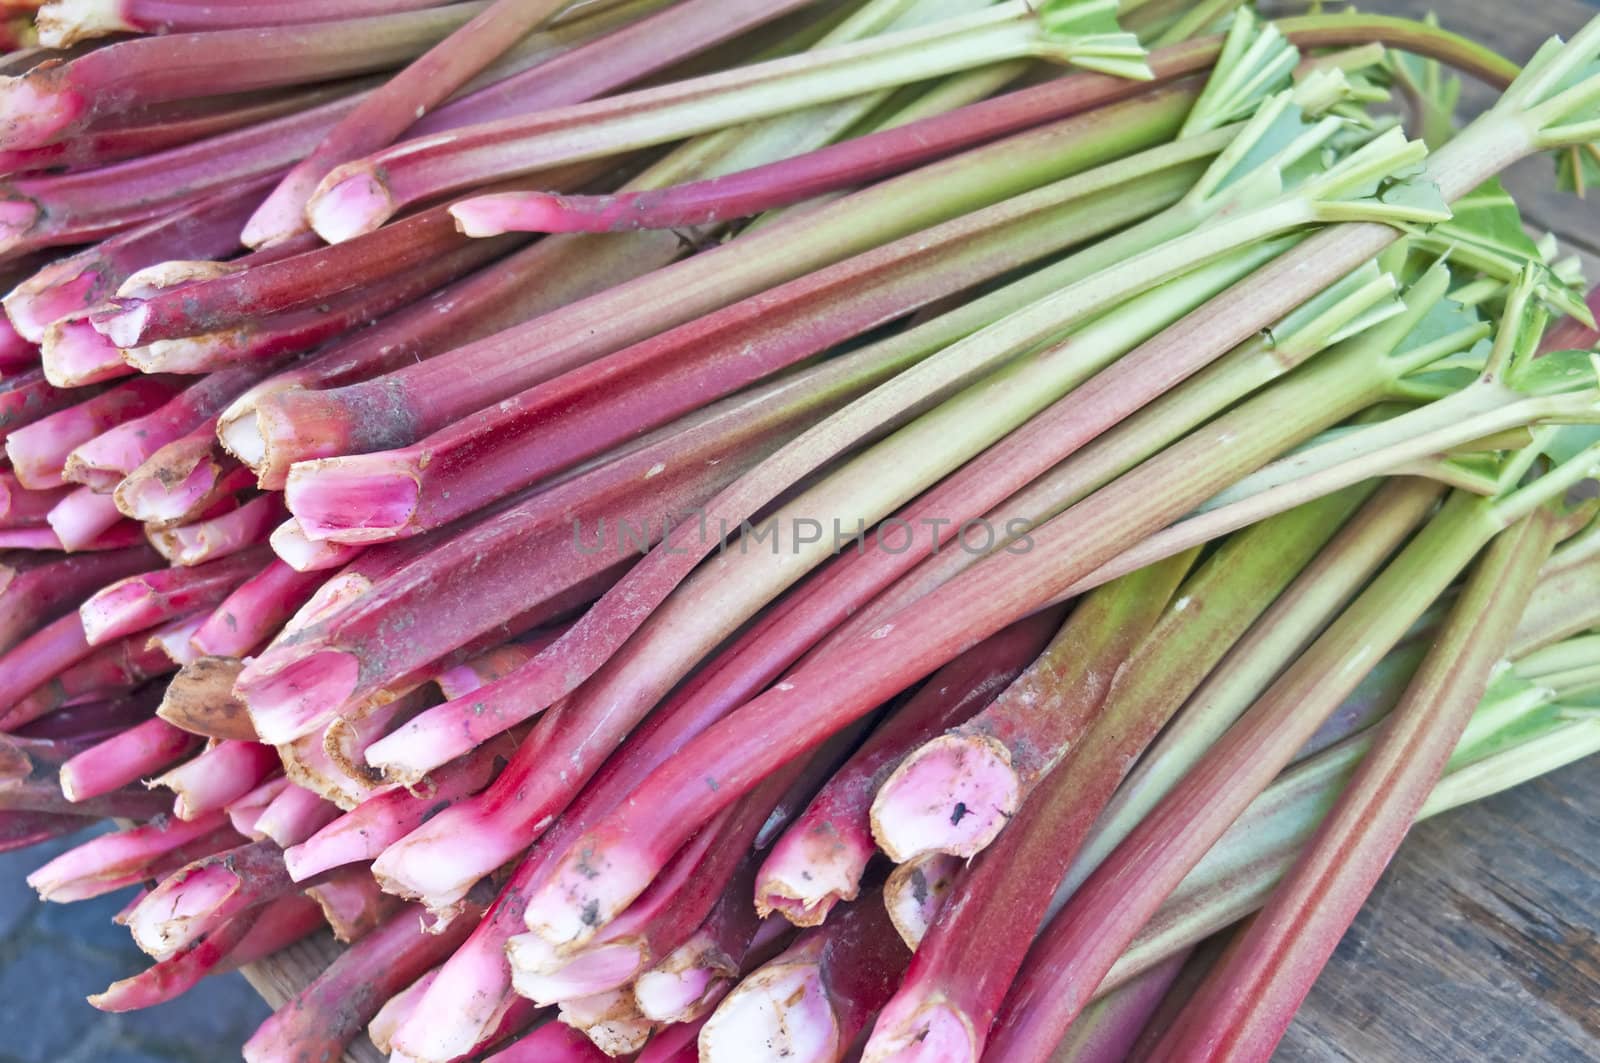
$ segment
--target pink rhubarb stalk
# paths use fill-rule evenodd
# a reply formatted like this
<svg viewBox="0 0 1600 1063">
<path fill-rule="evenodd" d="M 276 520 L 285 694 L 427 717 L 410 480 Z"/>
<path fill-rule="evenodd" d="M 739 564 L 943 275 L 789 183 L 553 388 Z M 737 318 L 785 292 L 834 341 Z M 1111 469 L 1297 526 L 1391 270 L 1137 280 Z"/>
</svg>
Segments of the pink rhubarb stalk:
<svg viewBox="0 0 1600 1063">
<path fill-rule="evenodd" d="M 272 560 L 258 573 L 241 584 L 221 602 L 191 639 L 199 651 L 207 656 L 241 658 L 251 654 L 278 632 L 282 626 L 311 596 L 324 581 L 322 574 L 298 572 L 279 560 Z"/>
<path fill-rule="evenodd" d="M 24 696 L 89 656 L 93 649 L 85 634 L 85 628 L 78 614 L 72 612 L 46 625 L 18 643 L 0 658 L 0 705 L 6 706 L 0 725 L 12 729 L 30 721 L 14 711 Z"/>
<path fill-rule="evenodd" d="M 58 387 L 47 380 L 43 368 L 31 368 L 15 375 L 7 374 L 0 382 L 0 440 L 14 430 L 33 423 L 50 414 L 74 405 L 88 396 L 79 391 Z"/>
<path fill-rule="evenodd" d="M 67 494 L 73 490 L 72 485 L 61 485 L 54 488 L 32 490 L 23 486 L 13 472 L 0 472 L 0 526 L 8 528 L 37 527 L 45 523 L 48 512 Z"/>
<path fill-rule="evenodd" d="M 83 403 L 57 412 L 12 432 L 5 439 L 5 449 L 17 479 L 28 488 L 42 490 L 61 487 L 68 454 L 78 446 L 123 422 L 152 412 L 171 399 L 182 387 L 181 381 L 168 377 L 142 377 L 93 396 Z"/>
<path fill-rule="evenodd" d="M 125 522 L 110 495 L 97 493 L 91 487 L 80 487 L 66 495 L 53 507 L 47 516 L 47 521 L 61 548 L 70 551 L 89 549 L 93 543 Z"/>
<path fill-rule="evenodd" d="M 148 530 L 147 534 L 153 546 L 171 563 L 178 566 L 189 567 L 234 554 L 266 541 L 269 533 L 283 518 L 286 512 L 280 496 L 267 493 L 221 516 L 173 528 Z"/>
<path fill-rule="evenodd" d="M 234 185 L 276 173 L 310 147 L 353 103 L 343 98 L 289 116 L 93 170 L 68 174 L 19 177 L 8 183 L 0 203 L 0 254 L 82 243 L 109 236 L 191 206 Z"/>
<path fill-rule="evenodd" d="M 330 868 L 368 861 L 452 803 L 485 787 L 511 751 L 509 741 L 485 744 L 461 760 L 433 772 L 413 790 L 395 788 L 373 795 L 300 842 L 285 849 L 285 862 L 296 881 L 310 878 Z"/>
<path fill-rule="evenodd" d="M 374 929 L 401 906 L 398 900 L 382 892 L 364 868 L 351 868 L 338 871 L 305 888 L 305 892 L 318 904 L 336 940 L 343 943 L 357 941 Z"/>
<path fill-rule="evenodd" d="M 678 256 L 682 246 L 674 234 L 655 234 L 618 243 L 570 240 L 543 240 L 388 316 L 369 329 L 304 363 L 269 378 L 242 395 L 222 415 L 218 434 L 227 448 L 257 471 L 262 488 L 281 490 L 294 461 L 381 449 L 392 445 L 393 426 L 374 420 L 348 421 L 319 414 L 325 389 L 337 389 L 426 359 L 646 273 Z"/>
<path fill-rule="evenodd" d="M 161 449 L 199 429 L 240 392 L 265 375 L 266 367 L 244 366 L 213 373 L 192 384 L 152 413 L 124 422 L 81 445 L 68 456 L 65 472 L 66 479 L 109 493 Z M 174 519 L 162 513 L 161 519 Z"/>
<path fill-rule="evenodd" d="M 144 225 L 117 234 L 85 250 L 52 261 L 3 297 L 6 313 L 20 332 L 35 343 L 43 342 L 48 325 L 83 313 L 109 299 L 129 276 L 149 266 L 172 260 L 207 260 L 225 257 L 238 247 L 237 230 L 252 203 L 266 185 L 260 177 L 196 201 Z"/>
<path fill-rule="evenodd" d="M 397 13 L 441 6 L 438 0 L 287 0 L 267 7 L 242 3 L 215 4 L 198 0 L 50 0 L 40 8 L 38 23 L 41 45 L 62 49 L 80 40 L 121 33 L 155 35 L 327 22 Z"/>
<path fill-rule="evenodd" d="M 279 768 L 276 752 L 270 747 L 243 741 L 221 741 L 186 763 L 152 780 L 151 785 L 165 787 L 177 794 L 173 812 L 181 819 L 192 820 L 222 808 L 247 793 Z"/>
<path fill-rule="evenodd" d="M 192 431 L 157 450 L 118 483 L 111 495 L 120 512 L 158 531 L 209 516 L 236 493 L 247 490 L 254 480 L 248 471 L 219 450 L 213 434 L 213 422 L 208 420 Z"/>
<path fill-rule="evenodd" d="M 567 6 L 565 0 L 494 0 L 367 96 L 325 135 L 307 157 L 299 161 L 265 199 L 245 226 L 244 241 L 253 246 L 273 243 L 305 230 L 305 205 L 324 177 L 339 165 L 389 146 L 420 118 L 439 105 L 522 38 Z"/>
<path fill-rule="evenodd" d="M 124 638 L 96 648 L 88 657 L 60 673 L 16 703 L 13 713 L 16 721 L 34 719 L 61 706 L 70 705 L 129 692 L 149 679 L 168 674 L 175 665 L 160 645 L 154 643 L 148 632 L 137 632 Z"/>
<path fill-rule="evenodd" d="M 157 556 L 146 544 L 126 550 L 63 558 L 51 558 L 30 564 L 11 561 L 0 569 L 0 651 L 8 650 L 24 636 L 76 607 L 83 597 L 105 585 L 158 564 Z M 4 714 L 0 712 L 0 727 L 11 729 L 5 722 Z"/>
<path fill-rule="evenodd" d="M 126 924 L 137 946 L 157 960 L 165 960 L 243 912 L 275 900 L 289 892 L 290 883 L 282 869 L 281 852 L 271 841 L 246 844 L 201 858 L 171 873 L 127 914 Z"/>
<path fill-rule="evenodd" d="M 776 911 L 796 926 L 820 925 L 838 902 L 856 900 L 866 867 L 875 852 L 869 815 L 874 794 L 902 757 L 921 743 L 979 712 L 1041 653 L 1060 627 L 1064 611 L 1056 608 L 1019 622 L 975 647 L 936 673 L 906 704 L 892 709 L 889 717 L 827 783 L 769 853 L 756 880 L 755 907 L 763 915 Z"/>
<path fill-rule="evenodd" d="M 285 849 L 302 842 L 338 817 L 340 809 L 315 793 L 287 782 L 261 811 L 253 825 L 254 831 Z"/>
<path fill-rule="evenodd" d="M 770 1045 L 772 1053 L 794 1063 L 839 1063 L 878 1009 L 889 999 L 910 955 L 890 923 L 877 890 L 872 890 L 818 927 L 804 932 L 789 949 L 742 980 L 714 1011 L 699 1037 L 700 1059 L 708 1063 L 733 1063 L 747 1059 L 750 1045 Z"/>
<path fill-rule="evenodd" d="M 219 812 L 194 821 L 167 819 L 97 837 L 62 854 L 28 876 L 28 882 L 46 901 L 67 902 L 96 897 L 153 876 L 162 867 L 182 866 L 195 858 L 237 843 L 238 837 L 228 824 L 226 816 Z"/>
<path fill-rule="evenodd" d="M 79 607 L 82 629 L 91 645 L 99 645 L 116 638 L 152 627 L 168 619 L 214 605 L 221 601 L 243 581 L 256 573 L 267 559 L 262 548 L 187 569 L 163 569 L 120 580 L 92 596 Z"/>
<path fill-rule="evenodd" d="M 62 765 L 60 779 L 61 792 L 71 801 L 79 801 L 106 793 L 148 776 L 155 775 L 198 745 L 199 739 L 158 718 L 149 720 L 80 753 Z"/>
</svg>

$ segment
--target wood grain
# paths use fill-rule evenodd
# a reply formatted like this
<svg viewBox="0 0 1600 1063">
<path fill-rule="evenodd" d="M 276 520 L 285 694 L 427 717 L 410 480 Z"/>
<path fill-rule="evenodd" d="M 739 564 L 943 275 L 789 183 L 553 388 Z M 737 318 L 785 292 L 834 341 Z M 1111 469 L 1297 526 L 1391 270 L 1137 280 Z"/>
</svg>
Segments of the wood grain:
<svg viewBox="0 0 1600 1063">
<path fill-rule="evenodd" d="M 1600 1060 L 1600 768 L 1582 762 L 1534 783 L 1426 822 L 1413 831 L 1314 988 L 1280 1047 L 1277 1058 L 1285 1063 L 1496 1060 L 1587 1061 Z M 1446 27 L 1492 43 L 1499 51 L 1523 61 L 1551 33 L 1569 34 L 1597 12 L 1579 0 L 1372 0 L 1363 9 L 1417 17 L 1436 7 Z M 1558 234 L 1566 247 L 1584 258 L 1590 280 L 1600 280 L 1600 209 L 1554 190 L 1549 160 L 1534 158 L 1505 176 L 1531 226 Z M 246 978 L 274 1008 L 314 978 L 341 950 L 326 933 L 246 969 Z M 345 1054 L 345 1063 L 381 1063 L 384 1057 L 363 1037 Z M 1478 110 L 1494 99 L 1488 88 L 1469 84 L 1464 94 L 1466 110 Z"/>
</svg>

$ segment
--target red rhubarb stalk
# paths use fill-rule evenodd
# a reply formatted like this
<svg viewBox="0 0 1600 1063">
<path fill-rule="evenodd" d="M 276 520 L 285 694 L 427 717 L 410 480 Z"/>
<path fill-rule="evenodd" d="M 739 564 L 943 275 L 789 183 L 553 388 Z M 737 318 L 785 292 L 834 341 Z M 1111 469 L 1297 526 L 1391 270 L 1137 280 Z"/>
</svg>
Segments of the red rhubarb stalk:
<svg viewBox="0 0 1600 1063">
<path fill-rule="evenodd" d="M 111 582 L 153 567 L 160 562 L 148 545 L 141 545 L 127 550 L 48 560 L 35 564 L 12 564 L 0 568 L 0 650 L 8 650 L 22 637 L 77 605 L 87 595 Z M 0 714 L 0 729 L 13 729 Z"/>
<path fill-rule="evenodd" d="M 470 245 L 457 247 L 394 275 L 331 297 L 314 306 L 249 320 L 234 326 L 199 335 L 156 340 L 146 345 L 123 348 L 123 359 L 141 372 L 197 373 L 280 360 L 286 355 L 303 352 L 369 324 L 506 252 L 515 242 L 501 242 L 480 248 Z"/>
<path fill-rule="evenodd" d="M 88 996 L 89 1003 L 103 1012 L 126 1012 L 165 1003 L 190 990 L 204 978 L 257 962 L 310 935 L 323 924 L 320 910 L 314 902 L 301 896 L 288 896 L 265 906 L 259 911 L 241 913 L 187 948 L 135 975 L 115 982 L 103 992 Z"/>
<path fill-rule="evenodd" d="M 427 436 L 408 448 L 301 465 L 290 474 L 287 489 L 291 507 L 310 534 L 344 538 L 411 534 L 443 523 L 650 428 L 947 295 L 1142 217 L 1174 201 L 1192 184 L 1204 160 L 1225 145 L 1227 133 L 1140 155 L 934 227 L 756 295 L 535 386 Z M 405 521 L 346 532 L 316 509 L 314 491 L 335 495 L 345 490 L 391 494 Z M 1193 92 L 1177 88 L 1131 105 L 1148 122 L 1167 105 L 1174 120 L 1187 111 Z M 1114 108 L 1097 116 L 1116 124 L 1122 111 Z M 1058 239 L 1040 239 L 1040 230 L 1061 234 Z M 1133 172 L 1149 177 L 1129 183 Z"/>
<path fill-rule="evenodd" d="M 408 131 L 414 137 L 595 99 L 619 87 L 665 69 L 687 57 L 803 7 L 794 0 L 759 5 L 742 0 L 733 4 L 723 0 L 687 0 L 628 24 L 536 66 L 449 101 L 418 120 Z M 304 189 L 307 200 L 317 182 Z"/>
<path fill-rule="evenodd" d="M 339 808 L 313 792 L 288 782 L 263 808 L 253 824 L 254 831 L 284 848 L 301 843 L 339 816 Z"/>
<path fill-rule="evenodd" d="M 206 609 L 157 627 L 149 636 L 148 646 L 160 648 L 173 664 L 181 668 L 198 660 L 199 654 L 191 644 L 191 638 L 205 619 Z"/>
<path fill-rule="evenodd" d="M 22 75 L 0 80 L 0 147 L 25 148 L 45 145 L 103 116 L 139 106 L 202 95 L 220 95 L 322 81 L 389 68 L 410 59 L 460 27 L 482 9 L 482 4 L 453 4 L 430 10 L 329 23 L 155 36 L 116 43 L 63 62 L 43 63 Z"/>
<path fill-rule="evenodd" d="M 169 260 L 204 260 L 224 257 L 238 247 L 237 229 L 254 199 L 264 188 L 267 180 L 258 178 L 198 200 L 145 225 L 121 232 L 90 248 L 56 260 L 33 274 L 3 298 L 6 313 L 19 330 L 36 343 L 44 341 L 46 327 L 66 317 L 83 313 L 109 299 L 129 276 L 144 268 Z"/>
<path fill-rule="evenodd" d="M 330 299 L 428 264 L 462 246 L 442 206 L 413 215 L 362 239 L 334 247 L 317 247 L 283 258 L 153 292 L 146 296 L 121 298 L 91 315 L 96 327 L 120 348 L 142 347 L 159 340 L 196 336 L 233 328 L 259 317 L 321 305 Z"/>
<path fill-rule="evenodd" d="M 160 646 L 155 644 L 147 632 L 139 632 L 98 648 L 84 660 L 61 673 L 17 703 L 13 711 L 17 720 L 35 718 L 62 705 L 72 705 L 103 697 L 119 695 L 138 687 L 147 680 L 171 672 L 175 665 Z"/>
<path fill-rule="evenodd" d="M 805 932 L 787 950 L 743 980 L 718 1007 L 702 1029 L 699 1040 L 700 1058 L 707 1063 L 731 1063 L 747 1059 L 750 1045 L 771 1045 L 773 1055 L 798 1063 L 837 1063 L 890 996 L 911 955 L 890 923 L 877 890 L 872 890 L 818 927 Z"/>
<path fill-rule="evenodd" d="M 509 743 L 487 743 L 461 760 L 433 772 L 414 790 L 398 788 L 375 794 L 302 841 L 286 848 L 285 861 L 295 880 L 305 880 L 329 868 L 368 861 L 453 802 L 484 788 L 510 751 Z"/>
<path fill-rule="evenodd" d="M 99 538 L 123 523 L 123 518 L 110 495 L 96 493 L 91 487 L 81 487 L 65 495 L 47 515 L 47 522 L 63 550 L 73 551 L 87 549 Z"/>
<path fill-rule="evenodd" d="M 242 796 L 230 802 L 225 809 L 235 830 L 245 837 L 256 842 L 267 836 L 255 829 L 256 822 L 269 803 L 289 787 L 289 781 L 284 777 L 279 775 L 267 779 Z"/>
<path fill-rule="evenodd" d="M 24 696 L 67 669 L 88 657 L 93 651 L 77 612 L 72 612 L 40 628 L 21 641 L 0 657 L 0 703 L 7 708 L 0 722 L 7 731 L 30 721 L 14 711 Z M 41 713 L 49 709 L 33 710 Z"/>
<path fill-rule="evenodd" d="M 121 351 L 97 332 L 86 316 L 80 314 L 54 321 L 45 327 L 41 345 L 41 366 L 49 380 L 61 387 L 81 387 L 131 375 L 136 371 L 122 359 Z"/>
<path fill-rule="evenodd" d="M 37 527 L 46 522 L 46 517 L 51 508 L 73 489 L 72 485 L 60 485 L 50 489 L 30 490 L 22 485 L 13 472 L 0 472 L 0 527 L 12 528 Z"/>
<path fill-rule="evenodd" d="M 245 3 L 214 4 L 195 0 L 52 0 L 41 7 L 37 21 L 41 44 L 50 48 L 64 48 L 78 41 L 111 34 L 130 33 L 152 35 L 327 22 L 410 11 L 439 6 L 439 0 L 288 0 L 266 7 Z"/>
<path fill-rule="evenodd" d="M 558 637 L 563 628 L 555 627 L 535 631 L 496 647 L 466 661 L 441 671 L 434 679 L 444 697 L 451 700 L 464 696 L 502 678 L 519 667 Z"/>
<path fill-rule="evenodd" d="M 269 541 L 275 555 L 295 572 L 308 575 L 314 575 L 347 565 L 364 551 L 365 547 L 327 541 L 314 541 L 305 535 L 297 518 L 290 516 L 270 533 Z"/>
<path fill-rule="evenodd" d="M 282 490 L 292 462 L 380 449 L 392 445 L 393 428 L 380 419 L 345 421 L 322 417 L 323 389 L 339 388 L 442 353 L 664 265 L 682 249 L 676 235 L 657 235 L 616 245 L 574 240 L 544 240 L 397 312 L 305 364 L 276 375 L 242 395 L 222 415 L 218 433 L 226 447 L 257 471 L 262 488 Z"/>
<path fill-rule="evenodd" d="M 1213 969 L 1154 1051 L 1152 1059 L 1268 1059 L 1300 1004 L 1434 788 L 1483 695 L 1533 589 L 1538 569 L 1555 546 L 1559 525 L 1553 513 L 1542 510 L 1499 535 L 1475 569 L 1397 709 L 1382 726 L 1345 791 L 1272 899 Z"/>
<path fill-rule="evenodd" d="M 270 92 L 230 99 L 177 102 L 109 116 L 67 139 L 38 147 L 0 152 L 0 171 L 9 174 L 36 174 L 47 171 L 81 172 L 176 147 L 282 117 L 350 95 L 361 87 L 361 81 L 350 80 L 293 92 Z"/>
<path fill-rule="evenodd" d="M 319 906 L 336 940 L 344 944 L 359 940 L 375 928 L 400 907 L 400 901 L 381 892 L 364 868 L 352 868 L 336 872 L 317 883 L 306 887 L 305 891 Z"/>
<path fill-rule="evenodd" d="M 422 910 L 410 905 L 391 915 L 384 924 L 341 954 L 319 976 L 283 1006 L 256 1031 L 243 1048 L 244 1058 L 251 1063 L 310 1058 L 336 1058 L 378 1011 L 383 1003 L 449 954 L 465 939 L 475 920 L 459 918 L 438 933 L 428 933 Z"/>
<path fill-rule="evenodd" d="M 265 374 L 267 367 L 245 366 L 211 374 L 191 385 L 152 413 L 124 422 L 81 445 L 67 457 L 65 478 L 110 493 L 123 478 L 134 472 L 161 448 L 188 435 L 214 417 L 219 409 Z"/>
<path fill-rule="evenodd" d="M 869 815 L 873 796 L 901 757 L 932 736 L 957 725 L 979 711 L 1028 666 L 1060 628 L 1064 610 L 1049 610 L 1015 624 L 970 650 L 935 674 L 909 702 L 895 709 L 842 768 L 827 783 L 766 857 L 756 881 L 755 907 L 763 915 L 776 910 L 797 927 L 821 924 L 838 902 L 856 900 L 864 872 L 874 852 Z"/>
<path fill-rule="evenodd" d="M 484 1063 L 605 1063 L 611 1058 L 593 1043 L 582 1032 L 553 1019 L 486 1059 Z"/>
<path fill-rule="evenodd" d="M 257 246 L 278 241 L 305 229 L 305 205 L 324 177 L 335 167 L 393 144 L 411 126 L 528 34 L 567 6 L 566 0 L 494 0 L 453 31 L 364 98 L 358 106 L 329 130 L 307 157 L 297 162 L 251 217 L 244 234 L 244 242 Z"/>
<path fill-rule="evenodd" d="M 47 415 L 71 406 L 89 397 L 80 391 L 57 387 L 47 379 L 42 368 L 31 368 L 14 376 L 8 373 L 0 383 L 0 440 L 16 429 L 37 421 Z"/>
<path fill-rule="evenodd" d="M 307 149 L 352 103 L 344 99 L 251 127 L 89 171 L 69 174 L 22 177 L 10 182 L 0 203 L 0 253 L 13 254 L 19 251 L 79 243 L 105 237 L 188 206 L 233 185 L 276 173 Z"/>
<path fill-rule="evenodd" d="M 1048 126 L 882 183 L 799 218 L 759 228 L 743 237 L 436 358 L 369 381 L 324 394 L 319 405 L 331 423 L 377 421 L 389 426 L 387 447 L 405 446 L 471 413 L 568 370 L 787 281 L 882 244 L 1145 147 L 1170 133 L 1157 105 L 1149 123 L 1109 123 L 1097 114 Z"/>
<path fill-rule="evenodd" d="M 1079 742 L 1099 714 L 1116 678 L 1160 620 L 1195 559 L 1191 552 L 1109 584 L 1081 600 L 1046 651 L 976 717 L 916 749 L 883 784 L 871 806 L 873 837 L 896 863 L 934 851 L 971 858 L 999 833 L 1032 791 Z"/>
<path fill-rule="evenodd" d="M 235 494 L 248 489 L 254 480 L 248 471 L 219 450 L 214 438 L 214 420 L 208 419 L 197 428 L 158 449 L 118 483 L 110 495 L 120 512 L 155 529 L 169 528 L 211 515 Z"/>
</svg>

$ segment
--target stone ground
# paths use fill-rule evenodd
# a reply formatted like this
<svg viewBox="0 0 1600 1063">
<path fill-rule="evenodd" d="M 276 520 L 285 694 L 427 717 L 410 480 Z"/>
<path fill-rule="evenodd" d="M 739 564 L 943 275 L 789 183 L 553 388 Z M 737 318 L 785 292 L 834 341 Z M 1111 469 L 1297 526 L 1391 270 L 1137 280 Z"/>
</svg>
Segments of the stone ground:
<svg viewBox="0 0 1600 1063">
<path fill-rule="evenodd" d="M 0 1063 L 213 1063 L 238 1058 L 239 1047 L 270 1011 L 237 973 L 209 979 L 168 1005 L 118 1016 L 97 1012 L 84 997 L 148 965 L 148 959 L 133 944 L 127 932 L 110 921 L 131 895 L 130 890 L 69 905 L 44 905 L 24 882 L 25 875 L 61 851 L 93 835 L 89 832 L 19 852 L 0 854 L 0 1031 Z"/>
</svg>

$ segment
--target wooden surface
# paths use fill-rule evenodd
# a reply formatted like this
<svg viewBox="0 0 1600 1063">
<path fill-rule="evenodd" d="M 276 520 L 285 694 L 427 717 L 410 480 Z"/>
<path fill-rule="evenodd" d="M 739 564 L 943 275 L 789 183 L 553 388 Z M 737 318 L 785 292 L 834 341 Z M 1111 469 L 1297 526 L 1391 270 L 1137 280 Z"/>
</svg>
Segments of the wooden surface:
<svg viewBox="0 0 1600 1063">
<path fill-rule="evenodd" d="M 1444 814 L 1413 831 L 1299 1013 L 1276 1058 L 1286 1063 L 1519 1060 L 1600 1061 L 1600 767 L 1590 760 L 1484 802 Z M 1473 36 L 1522 61 L 1551 33 L 1569 34 L 1597 12 L 1580 0 L 1369 0 L 1361 9 L 1415 16 L 1437 9 L 1446 27 Z M 1506 178 L 1531 226 L 1559 234 L 1568 248 L 1584 257 L 1590 281 L 1600 281 L 1600 207 L 1554 191 L 1549 160 L 1532 159 L 1513 169 Z M 275 1007 L 306 983 L 339 952 L 331 937 L 322 935 L 245 971 L 252 985 Z M 350 1063 L 378 1063 L 384 1057 L 363 1037 L 344 1058 Z M 1468 84 L 1463 109 L 1478 110 L 1494 97 L 1488 89 Z"/>
</svg>

